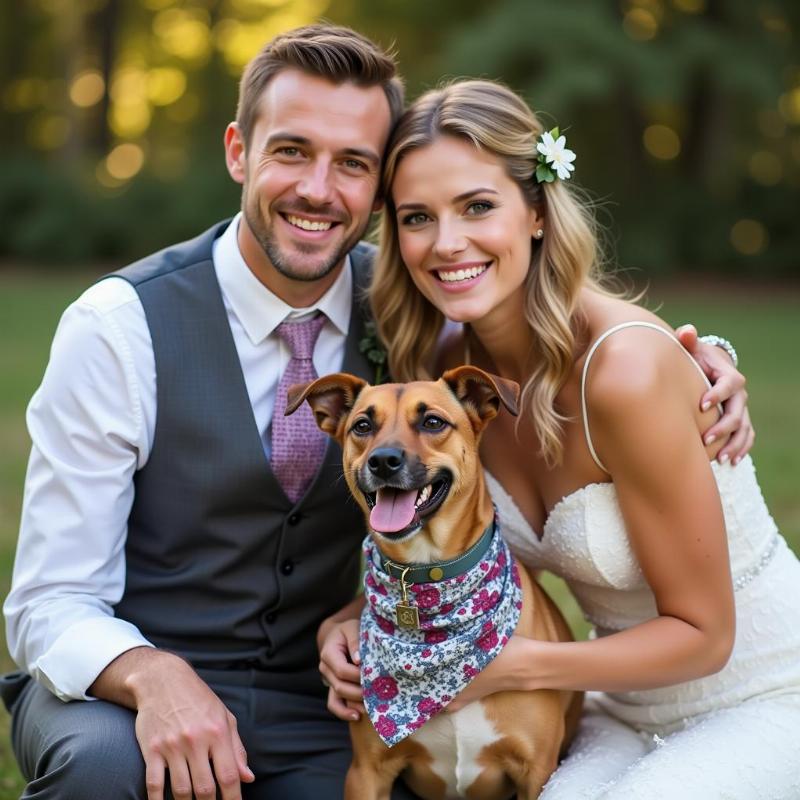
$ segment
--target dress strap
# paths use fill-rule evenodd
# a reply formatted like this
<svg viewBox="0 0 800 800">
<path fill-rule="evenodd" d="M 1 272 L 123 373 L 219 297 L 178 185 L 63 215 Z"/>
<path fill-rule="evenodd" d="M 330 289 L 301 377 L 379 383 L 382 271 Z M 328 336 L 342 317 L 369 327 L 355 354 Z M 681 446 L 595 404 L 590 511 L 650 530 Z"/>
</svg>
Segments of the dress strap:
<svg viewBox="0 0 800 800">
<path fill-rule="evenodd" d="M 585 437 L 589 451 L 594 461 L 604 472 L 609 473 L 607 469 L 600 460 L 593 445 L 590 434 L 585 389 L 590 361 L 597 349 L 603 341 L 616 332 L 630 327 L 645 327 L 657 331 L 666 336 L 677 345 L 698 371 L 706 384 L 710 389 L 711 384 L 700 366 L 670 331 L 654 323 L 645 321 L 629 321 L 614 326 L 606 330 L 597 338 L 588 351 L 583 368 L 581 380 L 581 407 Z"/>
</svg>

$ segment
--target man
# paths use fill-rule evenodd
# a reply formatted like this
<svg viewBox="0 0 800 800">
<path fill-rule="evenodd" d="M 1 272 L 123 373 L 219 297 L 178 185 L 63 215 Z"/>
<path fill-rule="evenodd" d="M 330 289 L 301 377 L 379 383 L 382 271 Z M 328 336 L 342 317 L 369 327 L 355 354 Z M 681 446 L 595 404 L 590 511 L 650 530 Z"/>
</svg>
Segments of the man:
<svg viewBox="0 0 800 800">
<path fill-rule="evenodd" d="M 402 90 L 392 59 L 361 35 L 334 26 L 311 26 L 278 36 L 250 63 L 242 79 L 237 120 L 225 132 L 226 161 L 232 178 L 243 185 L 241 214 L 192 240 L 148 257 L 90 288 L 65 314 L 55 337 L 50 363 L 27 416 L 33 442 L 13 587 L 5 606 L 11 652 L 27 675 L 5 686 L 14 717 L 13 742 L 27 785 L 26 798 L 160 798 L 171 791 L 175 798 L 336 798 L 350 757 L 347 728 L 327 711 L 314 638 L 321 621 L 353 600 L 364 522 L 346 495 L 337 448 L 323 450 L 308 428 L 286 428 L 284 382 L 295 375 L 343 370 L 373 376 L 359 349 L 365 312 L 358 301 L 368 274 L 372 251 L 359 241 L 378 202 L 380 162 L 391 126 L 402 111 Z"/>
</svg>

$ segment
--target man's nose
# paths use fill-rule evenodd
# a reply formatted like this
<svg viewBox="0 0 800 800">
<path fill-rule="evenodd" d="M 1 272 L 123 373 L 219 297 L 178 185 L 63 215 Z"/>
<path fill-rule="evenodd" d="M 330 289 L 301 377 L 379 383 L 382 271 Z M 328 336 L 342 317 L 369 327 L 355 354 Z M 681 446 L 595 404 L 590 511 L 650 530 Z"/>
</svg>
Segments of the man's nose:
<svg viewBox="0 0 800 800">
<path fill-rule="evenodd" d="M 405 463 L 405 453 L 401 449 L 393 447 L 376 448 L 370 455 L 367 462 L 368 470 L 376 477 L 384 480 L 388 480 L 401 470 Z"/>
<path fill-rule="evenodd" d="M 324 205 L 330 202 L 332 198 L 332 180 L 331 163 L 321 160 L 316 160 L 311 162 L 303 174 L 296 187 L 297 194 L 305 199 L 310 203 L 317 206 Z"/>
</svg>

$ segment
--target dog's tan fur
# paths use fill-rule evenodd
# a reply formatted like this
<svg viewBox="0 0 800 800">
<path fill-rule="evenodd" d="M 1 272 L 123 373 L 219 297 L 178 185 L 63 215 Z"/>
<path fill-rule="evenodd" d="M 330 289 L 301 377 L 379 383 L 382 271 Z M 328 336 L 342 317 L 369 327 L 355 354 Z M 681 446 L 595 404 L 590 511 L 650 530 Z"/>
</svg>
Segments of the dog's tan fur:
<svg viewBox="0 0 800 800">
<path fill-rule="evenodd" d="M 396 543 L 378 535 L 378 546 L 387 558 L 400 563 L 426 563 L 454 558 L 474 544 L 492 520 L 493 508 L 477 453 L 481 432 L 503 404 L 512 413 L 517 413 L 519 386 L 471 367 L 462 367 L 446 372 L 439 381 L 371 386 L 359 378 L 344 374 L 329 375 L 309 384 L 290 388 L 288 414 L 307 399 L 322 430 L 342 444 L 345 479 L 368 518 L 370 509 L 356 479 L 375 449 L 390 446 L 419 461 L 430 480 L 444 468 L 453 476 L 449 494 L 417 534 Z M 500 735 L 478 754 L 479 774 L 463 795 L 476 800 L 499 800 L 516 794 L 521 799 L 537 797 L 574 732 L 580 713 L 582 697 L 579 693 L 540 690 L 495 693 L 480 700 L 485 715 Z M 348 800 L 388 800 L 392 784 L 400 772 L 413 791 L 426 800 L 446 798 L 446 783 L 433 769 L 433 757 L 414 734 L 390 749 L 381 741 L 366 714 L 351 725 L 354 758 L 346 780 L 345 794 Z M 523 606 L 516 634 L 545 641 L 567 641 L 572 638 L 563 617 L 529 572 L 518 562 L 523 591 Z M 442 431 L 423 430 L 421 423 L 430 414 L 448 422 Z M 370 435 L 355 435 L 352 430 L 353 422 L 366 418 L 372 423 Z"/>
</svg>

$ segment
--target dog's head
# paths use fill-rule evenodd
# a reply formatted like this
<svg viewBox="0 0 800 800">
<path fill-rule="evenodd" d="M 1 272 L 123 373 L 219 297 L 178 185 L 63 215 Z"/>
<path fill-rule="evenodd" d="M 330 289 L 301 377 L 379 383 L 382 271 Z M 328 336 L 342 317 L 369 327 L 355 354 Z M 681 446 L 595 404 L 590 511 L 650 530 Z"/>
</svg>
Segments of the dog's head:
<svg viewBox="0 0 800 800">
<path fill-rule="evenodd" d="M 350 489 L 367 516 L 370 528 L 385 544 L 400 544 L 424 530 L 439 551 L 443 553 L 445 531 L 472 524 L 473 519 L 491 514 L 491 504 L 485 494 L 477 449 L 482 431 L 503 405 L 511 414 L 518 414 L 519 385 L 489 374 L 475 367 L 466 366 L 447 371 L 438 381 L 372 386 L 355 376 L 341 373 L 326 376 L 307 384 L 289 388 L 287 415 L 308 400 L 320 428 L 342 445 L 345 476 Z"/>
</svg>

